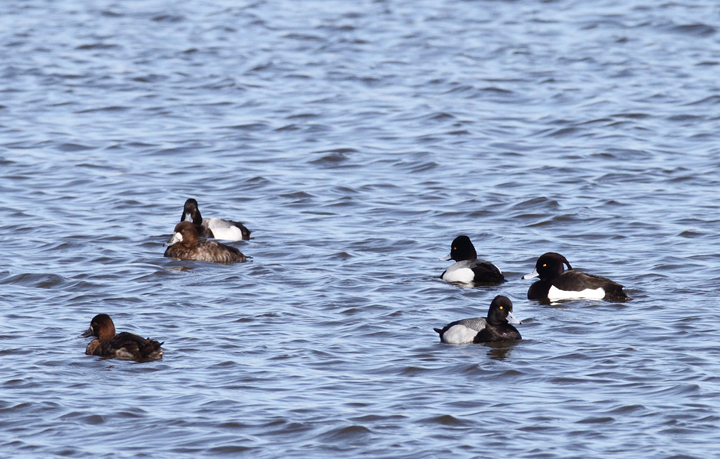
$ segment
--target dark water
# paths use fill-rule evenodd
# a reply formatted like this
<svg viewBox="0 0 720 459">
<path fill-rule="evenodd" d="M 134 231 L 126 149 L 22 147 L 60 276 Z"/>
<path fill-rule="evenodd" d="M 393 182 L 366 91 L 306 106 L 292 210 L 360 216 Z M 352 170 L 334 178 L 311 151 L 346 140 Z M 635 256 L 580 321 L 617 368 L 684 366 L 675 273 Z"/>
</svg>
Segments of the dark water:
<svg viewBox="0 0 720 459">
<path fill-rule="evenodd" d="M 685 3 L 629 1 L 283 1 L 31 0 L 0 4 L 0 192 L 3 263 L 0 269 L 0 457 L 429 457 L 654 457 L 720 457 L 720 342 L 718 327 L 720 143 L 719 6 L 706 0 Z M 233 243 L 253 260 L 230 266 L 174 261 L 161 256 L 187 197 L 197 198 L 205 215 L 238 219 L 254 231 L 252 241 Z M 624 283 L 634 300 L 626 304 L 580 301 L 548 306 L 525 300 L 530 281 L 519 280 L 544 251 L 560 251 L 577 267 Z M 515 344 L 454 346 L 440 344 L 432 328 L 460 318 L 484 315 L 496 294 L 507 294 L 514 302 L 524 340 Z M 112 315 L 118 328 L 166 341 L 163 361 L 142 364 L 83 356 L 87 340 L 78 336 L 100 311 Z M 510 281 L 496 288 L 460 288 L 438 280 L 453 237 L 468 233 L 482 256 L 500 265 Z"/>
</svg>

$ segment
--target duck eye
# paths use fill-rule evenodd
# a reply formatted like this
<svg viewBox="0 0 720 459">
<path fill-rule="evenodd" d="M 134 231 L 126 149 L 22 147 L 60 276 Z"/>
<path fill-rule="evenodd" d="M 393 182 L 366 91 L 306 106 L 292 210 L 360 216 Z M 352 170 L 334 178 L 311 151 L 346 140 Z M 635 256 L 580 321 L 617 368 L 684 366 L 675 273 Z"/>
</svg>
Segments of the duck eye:
<svg viewBox="0 0 720 459">
<path fill-rule="evenodd" d="M 544 264 L 543 263 L 542 267 L 546 267 L 548 265 Z"/>
<path fill-rule="evenodd" d="M 499 306 L 499 309 L 502 310 L 503 310 L 503 306 Z"/>
<path fill-rule="evenodd" d="M 457 250 L 457 248 L 455 247 L 453 247 L 453 250 Z"/>
</svg>

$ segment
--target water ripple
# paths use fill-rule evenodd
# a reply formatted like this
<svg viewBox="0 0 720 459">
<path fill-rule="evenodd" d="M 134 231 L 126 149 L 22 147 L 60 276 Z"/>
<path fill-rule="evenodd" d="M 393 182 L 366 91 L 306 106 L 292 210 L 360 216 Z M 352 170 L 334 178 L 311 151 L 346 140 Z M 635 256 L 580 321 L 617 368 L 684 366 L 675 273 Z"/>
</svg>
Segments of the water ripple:
<svg viewBox="0 0 720 459">
<path fill-rule="evenodd" d="M 717 65 L 720 61 L 714 3 L 568 2 L 283 2 L 146 2 L 30 1 L 2 6 L 0 149 L 3 256 L 0 326 L 1 450 L 10 456 L 229 457 L 477 457 L 493 453 L 520 458 L 601 457 L 706 457 L 718 440 L 718 377 L 715 303 L 720 272 L 718 227 Z M 231 243 L 253 258 L 250 263 L 229 266 L 171 260 L 161 256 L 186 198 L 198 198 L 204 215 L 241 220 L 254 232 L 251 241 Z M 581 300 L 548 305 L 525 300 L 530 282 L 520 279 L 546 250 L 564 253 L 576 268 L 624 283 L 633 300 L 625 305 Z M 452 346 L 441 344 L 432 328 L 463 317 L 484 316 L 491 298 L 500 293 L 512 298 L 524 340 L 511 344 Z M 84 356 L 87 340 L 79 336 L 100 311 L 112 315 L 118 329 L 164 340 L 164 360 L 143 364 Z M 449 244 L 457 234 L 469 234 L 481 255 L 498 264 L 509 279 L 498 287 L 461 288 L 440 281 Z"/>
</svg>

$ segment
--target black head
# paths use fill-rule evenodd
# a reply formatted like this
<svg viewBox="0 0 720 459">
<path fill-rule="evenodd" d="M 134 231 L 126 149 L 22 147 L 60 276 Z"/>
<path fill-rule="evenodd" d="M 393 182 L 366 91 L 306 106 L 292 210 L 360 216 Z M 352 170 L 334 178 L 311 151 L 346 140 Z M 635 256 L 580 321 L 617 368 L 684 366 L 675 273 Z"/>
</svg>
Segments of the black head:
<svg viewBox="0 0 720 459">
<path fill-rule="evenodd" d="M 564 265 L 567 265 L 568 269 L 572 269 L 572 267 L 565 257 L 558 253 L 548 252 L 539 257 L 536 263 L 536 267 L 535 269 L 541 280 L 548 281 L 554 279 L 565 271 Z"/>
<path fill-rule="evenodd" d="M 469 237 L 465 235 L 460 235 L 454 239 L 451 245 L 451 250 L 450 255 L 445 259 L 451 259 L 458 261 L 477 259 L 476 251 Z"/>
<path fill-rule="evenodd" d="M 528 279 L 536 277 L 540 277 L 541 281 L 552 281 L 559 276 L 565 271 L 564 266 L 566 264 L 569 270 L 573 269 L 567 259 L 563 256 L 557 253 L 551 252 L 547 252 L 537 259 L 535 270 L 533 272 L 523 276 L 523 279 Z"/>
<path fill-rule="evenodd" d="M 515 318 L 513 314 L 513 306 L 511 300 L 505 296 L 499 295 L 494 298 L 488 311 L 487 322 L 494 325 L 505 324 L 509 323 L 518 324 L 521 322 Z"/>
<path fill-rule="evenodd" d="M 202 217 L 200 213 L 197 201 L 193 198 L 189 198 L 185 203 L 183 212 L 181 216 L 181 221 L 192 221 L 196 225 L 200 225 L 202 222 Z"/>
</svg>

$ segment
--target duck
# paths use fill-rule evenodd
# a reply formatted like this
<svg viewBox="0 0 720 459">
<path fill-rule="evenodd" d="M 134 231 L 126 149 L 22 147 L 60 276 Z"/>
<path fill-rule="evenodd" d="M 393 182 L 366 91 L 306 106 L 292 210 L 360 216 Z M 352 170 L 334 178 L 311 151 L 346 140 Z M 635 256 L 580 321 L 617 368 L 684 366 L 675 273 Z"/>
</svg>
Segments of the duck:
<svg viewBox="0 0 720 459">
<path fill-rule="evenodd" d="M 91 321 L 90 328 L 82 334 L 82 337 L 96 336 L 87 346 L 85 354 L 125 360 L 148 361 L 161 359 L 164 352 L 161 347 L 163 343 L 128 332 L 116 333 L 114 323 L 108 314 L 98 314 Z"/>
<path fill-rule="evenodd" d="M 167 248 L 163 256 L 183 260 L 189 260 L 222 263 L 245 262 L 246 258 L 238 249 L 215 241 L 200 240 L 198 233 L 194 224 L 188 221 L 179 223 L 175 226 L 173 236 L 165 245 Z"/>
<path fill-rule="evenodd" d="M 450 254 L 439 261 L 455 260 L 456 262 L 445 270 L 440 277 L 447 282 L 454 283 L 474 283 L 497 284 L 504 282 L 505 278 L 500 269 L 489 261 L 478 259 L 475 248 L 468 236 L 464 235 L 459 235 L 452 241 Z"/>
<path fill-rule="evenodd" d="M 191 221 L 196 227 L 198 233 L 201 237 L 232 241 L 249 240 L 251 232 L 242 223 L 218 218 L 213 218 L 207 219 L 202 217 L 197 202 L 193 197 L 186 200 L 180 221 Z"/>
<path fill-rule="evenodd" d="M 563 255 L 553 252 L 548 252 L 539 257 L 534 271 L 525 275 L 522 279 L 528 279 L 539 277 L 540 279 L 531 285 L 528 291 L 528 299 L 553 302 L 561 300 L 582 299 L 614 301 L 626 301 L 630 299 L 621 285 L 609 279 L 599 276 L 585 273 L 574 270 L 567 259 Z M 567 265 L 568 271 L 563 267 Z"/>
<path fill-rule="evenodd" d="M 519 331 L 512 324 L 522 324 L 513 314 L 513 304 L 509 298 L 500 294 L 492 300 L 486 318 L 468 318 L 449 323 L 444 328 L 433 328 L 440 336 L 441 342 L 448 344 L 465 344 L 522 340 Z"/>
</svg>

